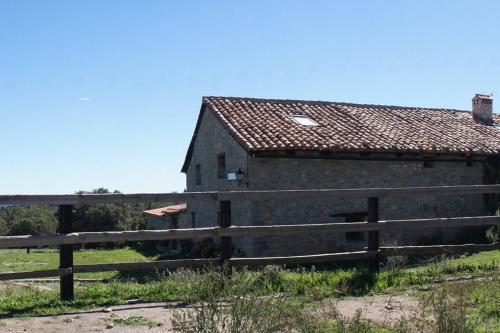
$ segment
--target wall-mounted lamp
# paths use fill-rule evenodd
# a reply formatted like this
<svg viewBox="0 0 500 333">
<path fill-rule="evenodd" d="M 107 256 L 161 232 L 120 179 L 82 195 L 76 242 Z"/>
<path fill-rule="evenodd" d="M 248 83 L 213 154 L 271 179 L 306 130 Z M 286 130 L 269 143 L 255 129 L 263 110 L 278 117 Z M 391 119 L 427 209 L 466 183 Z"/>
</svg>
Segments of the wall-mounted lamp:
<svg viewBox="0 0 500 333">
<path fill-rule="evenodd" d="M 227 180 L 230 181 L 234 181 L 243 182 L 245 174 L 244 171 L 241 170 L 241 168 L 239 168 L 238 171 L 234 172 L 229 172 L 227 175 Z"/>
<path fill-rule="evenodd" d="M 241 182 L 244 180 L 244 173 L 241 169 L 240 167 L 236 173 L 237 177 L 237 179 L 240 183 Z"/>
</svg>

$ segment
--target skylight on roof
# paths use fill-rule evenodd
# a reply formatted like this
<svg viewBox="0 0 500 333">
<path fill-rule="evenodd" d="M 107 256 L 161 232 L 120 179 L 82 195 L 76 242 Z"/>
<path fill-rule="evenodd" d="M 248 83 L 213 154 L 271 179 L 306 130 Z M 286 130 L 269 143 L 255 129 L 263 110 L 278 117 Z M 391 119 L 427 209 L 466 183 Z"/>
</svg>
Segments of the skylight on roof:
<svg viewBox="0 0 500 333">
<path fill-rule="evenodd" d="M 319 126 L 319 124 L 307 116 L 303 115 L 292 115 L 292 118 L 298 123 L 305 126 Z"/>
</svg>

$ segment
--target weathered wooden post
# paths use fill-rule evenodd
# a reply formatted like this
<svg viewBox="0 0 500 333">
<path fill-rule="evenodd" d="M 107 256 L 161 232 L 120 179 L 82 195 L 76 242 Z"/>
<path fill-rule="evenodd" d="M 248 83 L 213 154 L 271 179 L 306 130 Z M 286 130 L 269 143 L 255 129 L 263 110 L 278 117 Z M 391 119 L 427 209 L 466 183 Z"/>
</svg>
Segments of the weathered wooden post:
<svg viewBox="0 0 500 333">
<path fill-rule="evenodd" d="M 59 251 L 60 255 L 60 269 L 70 269 L 69 273 L 66 271 L 60 274 L 60 294 L 61 300 L 74 300 L 74 285 L 72 267 L 73 269 L 73 249 L 72 245 L 60 245 Z M 67 234 L 72 232 L 72 205 L 59 205 L 59 234 Z"/>
<path fill-rule="evenodd" d="M 220 238 L 220 246 L 221 254 L 220 252 L 221 266 L 225 266 L 229 264 L 228 260 L 231 258 L 232 252 L 232 241 L 231 237 L 224 236 Z M 231 227 L 231 201 L 220 201 L 220 227 Z"/>
<path fill-rule="evenodd" d="M 378 197 L 368 197 L 368 223 L 378 223 L 379 219 L 379 204 Z M 379 231 L 377 230 L 375 231 L 368 231 L 368 251 L 379 251 Z M 380 269 L 379 254 L 377 253 L 369 259 L 369 272 L 378 272 Z"/>
</svg>

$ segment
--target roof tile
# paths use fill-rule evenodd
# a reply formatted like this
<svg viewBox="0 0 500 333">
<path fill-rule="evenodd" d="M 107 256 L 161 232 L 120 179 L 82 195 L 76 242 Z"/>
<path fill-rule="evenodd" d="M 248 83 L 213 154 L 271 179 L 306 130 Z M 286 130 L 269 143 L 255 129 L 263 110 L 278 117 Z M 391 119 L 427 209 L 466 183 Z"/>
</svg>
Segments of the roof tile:
<svg viewBox="0 0 500 333">
<path fill-rule="evenodd" d="M 339 152 L 399 152 L 456 153 L 486 155 L 497 154 L 500 150 L 500 129 L 496 127 L 500 122 L 500 117 L 494 114 L 494 123 L 489 125 L 474 120 L 470 111 L 442 109 L 359 104 L 315 101 L 279 100 L 227 97 L 205 97 L 204 102 L 218 117 L 235 138 L 249 151 L 306 150 L 317 150 Z M 298 124 L 291 115 L 305 115 L 317 122 L 320 126 L 305 126 Z"/>
</svg>

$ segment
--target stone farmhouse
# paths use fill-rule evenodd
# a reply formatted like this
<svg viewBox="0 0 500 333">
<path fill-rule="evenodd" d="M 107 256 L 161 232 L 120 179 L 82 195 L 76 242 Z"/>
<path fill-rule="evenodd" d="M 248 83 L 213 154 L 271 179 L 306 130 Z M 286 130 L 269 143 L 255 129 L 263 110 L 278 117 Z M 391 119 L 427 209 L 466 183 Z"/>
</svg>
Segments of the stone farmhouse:
<svg viewBox="0 0 500 333">
<path fill-rule="evenodd" d="M 491 96 L 478 94 L 473 97 L 471 111 L 448 109 L 356 104 L 318 101 L 285 100 L 225 97 L 204 97 L 196 126 L 182 169 L 187 177 L 187 191 L 315 189 L 428 186 L 481 184 L 484 180 L 484 165 L 497 156 L 500 150 L 500 117 L 493 113 L 493 100 Z M 341 199 L 337 200 L 303 200 L 267 202 L 232 202 L 232 220 L 234 225 L 249 225 L 352 222 L 365 220 L 367 216 L 367 201 L 363 199 Z M 310 234 L 299 237 L 242 237 L 233 239 L 234 247 L 244 256 L 281 255 L 296 255 L 361 249 L 367 245 L 367 235 L 360 231 L 334 234 Z M 385 198 L 380 200 L 380 219 L 388 219 L 475 216 L 487 213 L 483 195 L 449 195 L 445 196 L 417 196 L 409 198 Z M 421 244 L 434 236 L 445 242 L 452 242 L 464 232 L 455 228 L 426 233 L 402 230 L 381 233 L 381 244 Z M 186 216 L 189 227 L 218 226 L 218 203 L 188 202 Z"/>
</svg>

